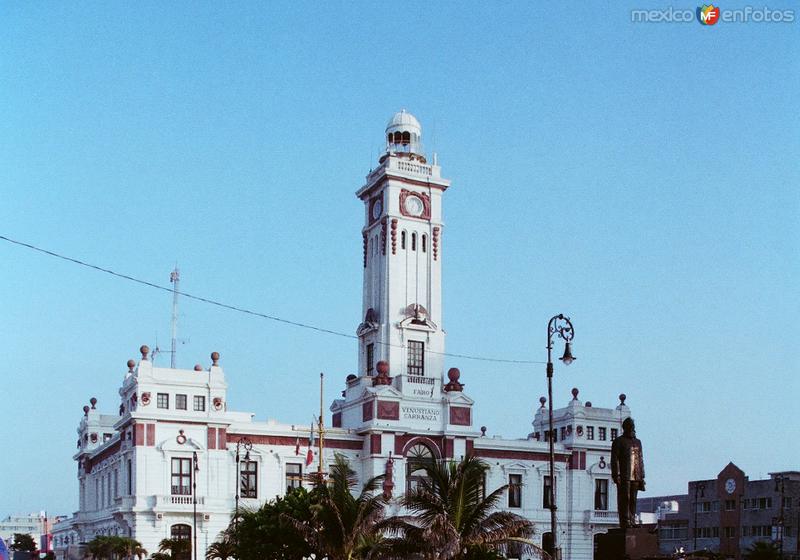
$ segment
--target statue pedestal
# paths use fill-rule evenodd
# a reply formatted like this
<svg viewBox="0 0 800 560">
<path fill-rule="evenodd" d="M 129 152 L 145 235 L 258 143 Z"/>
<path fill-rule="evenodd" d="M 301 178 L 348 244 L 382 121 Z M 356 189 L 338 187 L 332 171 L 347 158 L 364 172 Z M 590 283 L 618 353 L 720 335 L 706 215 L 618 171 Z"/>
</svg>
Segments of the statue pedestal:
<svg viewBox="0 0 800 560">
<path fill-rule="evenodd" d="M 658 535 L 655 531 L 655 525 L 648 525 L 636 528 L 620 529 L 611 529 L 604 535 L 598 535 L 598 547 L 596 560 L 642 560 L 646 558 L 659 557 Z"/>
</svg>

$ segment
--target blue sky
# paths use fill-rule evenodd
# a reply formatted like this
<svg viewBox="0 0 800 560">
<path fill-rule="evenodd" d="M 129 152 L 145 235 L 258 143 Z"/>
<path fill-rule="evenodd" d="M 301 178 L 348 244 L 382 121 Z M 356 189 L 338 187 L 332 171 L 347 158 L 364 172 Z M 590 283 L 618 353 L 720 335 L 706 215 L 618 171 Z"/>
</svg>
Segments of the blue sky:
<svg viewBox="0 0 800 560">
<path fill-rule="evenodd" d="M 600 2 L 563 9 L 551 3 L 262 3 L 11 3 L 0 8 L 0 190 L 1 234 L 164 285 L 177 261 L 184 290 L 263 312 L 352 333 L 360 320 L 362 207 L 353 194 L 377 159 L 387 118 L 404 106 L 421 120 L 427 152 L 436 151 L 452 187 L 445 196 L 444 269 L 445 326 L 449 352 L 543 361 L 547 320 L 560 311 L 573 317 L 576 363 L 555 368 L 555 403 L 564 406 L 574 385 L 597 406 L 614 406 L 624 391 L 645 445 L 649 495 L 684 491 L 688 479 L 713 476 L 732 460 L 754 479 L 778 469 L 799 469 L 796 455 L 798 378 L 798 182 L 800 61 L 798 24 L 631 24 L 630 9 L 671 4 Z M 126 362 L 141 344 L 168 346 L 171 296 L 0 242 L 0 282 L 1 394 L 0 514 L 44 509 L 61 514 L 78 509 L 73 451 L 82 407 L 93 395 L 107 412 L 115 412 Z M 210 351 L 219 350 L 230 384 L 230 406 L 282 421 L 306 423 L 316 407 L 318 371 L 327 373 L 326 401 L 335 397 L 356 365 L 356 343 L 187 301 L 181 304 L 179 366 L 208 365 Z M 524 437 L 546 386 L 544 367 L 452 359 L 476 404 L 475 419 L 492 434 Z"/>
</svg>

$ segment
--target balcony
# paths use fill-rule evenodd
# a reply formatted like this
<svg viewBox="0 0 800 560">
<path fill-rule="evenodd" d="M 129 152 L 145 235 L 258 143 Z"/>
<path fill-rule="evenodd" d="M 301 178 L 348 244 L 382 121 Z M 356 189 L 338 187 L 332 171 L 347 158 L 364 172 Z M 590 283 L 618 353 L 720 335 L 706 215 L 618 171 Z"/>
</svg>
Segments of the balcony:
<svg viewBox="0 0 800 560">
<path fill-rule="evenodd" d="M 588 523 L 599 524 L 618 524 L 619 521 L 618 512 L 606 510 L 588 510 L 586 513 L 587 521 Z"/>
<path fill-rule="evenodd" d="M 184 511 L 191 510 L 194 504 L 192 495 L 160 495 L 156 497 L 156 501 L 154 509 L 163 510 L 173 510 Z M 205 498 L 202 496 L 197 496 L 197 505 L 201 506 L 205 504 Z"/>
</svg>

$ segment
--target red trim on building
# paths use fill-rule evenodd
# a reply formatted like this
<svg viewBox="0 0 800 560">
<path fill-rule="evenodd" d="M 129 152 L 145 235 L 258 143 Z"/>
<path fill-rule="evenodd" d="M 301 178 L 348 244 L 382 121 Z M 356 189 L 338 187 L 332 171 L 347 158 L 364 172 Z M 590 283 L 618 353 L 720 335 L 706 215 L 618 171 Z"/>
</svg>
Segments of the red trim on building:
<svg viewBox="0 0 800 560">
<path fill-rule="evenodd" d="M 207 433 L 207 446 L 209 450 L 216 449 L 217 437 L 217 432 L 216 428 L 209 427 Z"/>
<path fill-rule="evenodd" d="M 445 458 L 452 458 L 454 455 L 454 442 L 453 438 L 445 438 L 444 443 L 444 452 Z"/>
<path fill-rule="evenodd" d="M 496 449 L 474 448 L 474 456 L 484 458 L 515 459 L 537 461 L 549 461 L 549 456 L 546 452 L 515 450 Z M 572 456 L 568 454 L 556 453 L 555 456 L 557 462 L 568 462 Z"/>
<path fill-rule="evenodd" d="M 133 427 L 134 431 L 134 446 L 143 446 L 145 443 L 145 425 L 136 423 Z"/>
<path fill-rule="evenodd" d="M 362 404 L 362 421 L 366 422 L 367 421 L 372 420 L 373 416 L 373 402 L 374 401 L 370 400 Z"/>
<path fill-rule="evenodd" d="M 218 431 L 218 438 L 217 449 L 227 449 L 227 435 L 226 428 L 218 428 L 217 433 Z"/>
<path fill-rule="evenodd" d="M 342 414 L 341 412 L 337 412 L 332 415 L 332 427 L 336 428 L 340 428 L 342 425 Z"/>
<path fill-rule="evenodd" d="M 155 446 L 155 424 L 146 424 L 146 446 Z"/>
<path fill-rule="evenodd" d="M 391 401 L 385 401 L 377 400 L 377 418 L 385 420 L 399 420 L 400 407 L 399 402 Z"/>
<path fill-rule="evenodd" d="M 466 444 L 466 455 L 469 456 L 473 456 L 474 454 L 474 441 L 471 439 L 467 439 Z"/>
<path fill-rule="evenodd" d="M 255 445 L 274 445 L 289 446 L 293 448 L 296 446 L 297 436 L 269 435 L 256 435 L 235 433 L 237 434 L 231 434 L 231 441 L 234 442 L 241 438 L 247 438 Z M 326 448 L 358 450 L 364 449 L 361 441 L 339 440 L 325 437 L 323 444 Z M 307 447 L 307 439 L 301 439 L 302 445 Z M 225 429 L 219 429 L 221 434 Z"/>
<path fill-rule="evenodd" d="M 465 407 L 451 406 L 449 409 L 449 423 L 452 425 L 467 426 L 471 426 L 471 408 Z"/>
<path fill-rule="evenodd" d="M 430 448 L 437 458 L 443 458 L 442 450 L 444 447 L 444 437 L 439 437 L 421 436 L 413 434 L 400 435 L 395 437 L 395 454 L 399 456 L 405 456 L 407 449 L 416 444 L 421 443 L 426 445 Z"/>
<path fill-rule="evenodd" d="M 381 434 L 370 434 L 370 454 L 376 455 L 380 455 L 382 452 L 382 438 Z"/>
</svg>

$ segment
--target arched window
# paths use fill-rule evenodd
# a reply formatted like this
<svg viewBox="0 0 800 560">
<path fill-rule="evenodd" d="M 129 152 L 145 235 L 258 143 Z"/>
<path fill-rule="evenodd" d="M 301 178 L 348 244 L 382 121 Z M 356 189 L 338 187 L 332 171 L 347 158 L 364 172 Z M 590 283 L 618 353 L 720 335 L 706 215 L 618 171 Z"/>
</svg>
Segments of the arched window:
<svg viewBox="0 0 800 560">
<path fill-rule="evenodd" d="M 421 246 L 422 252 L 426 252 L 427 250 L 427 237 L 424 233 L 421 238 Z"/>
<path fill-rule="evenodd" d="M 405 250 L 406 248 L 406 233 L 407 232 L 403 231 L 401 233 L 401 249 Z"/>
<path fill-rule="evenodd" d="M 410 133 L 407 131 L 402 133 L 402 142 L 404 145 L 408 145 L 410 142 Z"/>
<path fill-rule="evenodd" d="M 412 251 L 416 251 L 417 238 L 417 234 L 416 233 L 412 233 L 411 238 L 411 249 Z"/>
<path fill-rule="evenodd" d="M 394 143 L 397 144 L 401 144 L 402 138 L 402 134 L 398 131 L 394 133 Z"/>
<path fill-rule="evenodd" d="M 387 137 L 388 143 L 392 143 L 393 139 L 393 137 L 392 133 L 388 133 Z"/>
<path fill-rule="evenodd" d="M 171 526 L 170 537 L 172 540 L 179 541 L 188 541 L 186 546 L 175 547 L 177 548 L 171 551 L 172 557 L 176 560 L 190 560 L 192 556 L 191 534 L 192 530 L 191 526 L 187 524 L 176 524 Z"/>
<path fill-rule="evenodd" d="M 406 477 L 406 492 L 416 489 L 422 481 L 427 479 L 427 473 L 423 467 L 425 463 L 435 459 L 435 455 L 427 445 L 421 443 L 417 443 L 410 447 L 406 454 L 407 458 Z"/>
</svg>

